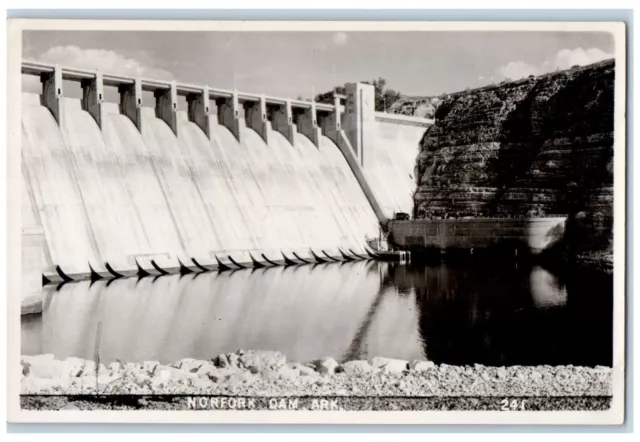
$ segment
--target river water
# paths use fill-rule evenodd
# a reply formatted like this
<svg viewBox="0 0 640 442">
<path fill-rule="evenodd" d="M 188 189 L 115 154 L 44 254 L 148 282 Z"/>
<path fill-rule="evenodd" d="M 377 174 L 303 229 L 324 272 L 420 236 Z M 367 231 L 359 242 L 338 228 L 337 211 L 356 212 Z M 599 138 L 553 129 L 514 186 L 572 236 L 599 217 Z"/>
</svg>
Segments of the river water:
<svg viewBox="0 0 640 442">
<path fill-rule="evenodd" d="M 598 272 L 582 271 L 555 274 L 541 267 L 508 262 L 444 263 L 402 265 L 371 261 L 356 262 L 240 270 L 228 272 L 125 279 L 46 286 L 43 314 L 22 318 L 22 354 L 52 353 L 59 359 L 74 356 L 92 360 L 97 346 L 102 362 L 157 360 L 165 364 L 187 357 L 206 360 L 221 353 L 247 349 L 280 350 L 291 361 L 306 361 L 330 355 L 338 360 L 367 359 L 377 356 L 407 359 L 428 359 L 438 363 L 465 365 L 612 365 L 612 276 Z"/>
</svg>

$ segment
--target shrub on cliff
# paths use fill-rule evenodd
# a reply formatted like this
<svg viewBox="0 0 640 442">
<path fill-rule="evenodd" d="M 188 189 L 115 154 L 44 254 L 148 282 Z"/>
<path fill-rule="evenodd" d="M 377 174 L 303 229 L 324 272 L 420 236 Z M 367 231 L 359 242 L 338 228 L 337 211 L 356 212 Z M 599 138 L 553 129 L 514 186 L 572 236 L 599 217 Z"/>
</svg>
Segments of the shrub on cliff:
<svg viewBox="0 0 640 442">
<path fill-rule="evenodd" d="M 381 112 L 382 112 L 388 109 L 402 97 L 401 93 L 394 90 L 386 88 L 387 81 L 381 77 L 376 80 L 368 81 L 361 81 L 364 83 L 373 85 L 375 90 L 375 110 Z M 343 95 L 346 93 L 346 89 L 345 85 L 333 87 L 333 90 L 316 95 L 315 100 L 317 102 L 332 104 L 334 93 Z"/>
</svg>

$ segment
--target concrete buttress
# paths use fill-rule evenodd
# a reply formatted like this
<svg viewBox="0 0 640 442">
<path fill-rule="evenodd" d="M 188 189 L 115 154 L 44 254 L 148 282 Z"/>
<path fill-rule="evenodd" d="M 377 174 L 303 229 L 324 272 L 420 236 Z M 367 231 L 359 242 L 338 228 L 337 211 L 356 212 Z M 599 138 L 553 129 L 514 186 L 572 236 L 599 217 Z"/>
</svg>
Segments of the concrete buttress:
<svg viewBox="0 0 640 442">
<path fill-rule="evenodd" d="M 298 118 L 297 124 L 299 132 L 308 137 L 316 147 L 319 147 L 321 138 L 321 130 L 318 126 L 317 120 L 316 103 L 312 101 L 310 108 L 306 109 Z"/>
<path fill-rule="evenodd" d="M 119 87 L 120 99 L 120 113 L 128 117 L 135 125 L 139 132 L 142 132 L 142 115 L 141 110 L 143 104 L 141 82 L 137 77 L 132 85 L 122 85 Z"/>
<path fill-rule="evenodd" d="M 156 104 L 156 116 L 166 122 L 177 137 L 178 126 L 177 123 L 177 94 L 175 81 L 172 81 L 169 90 L 155 90 Z"/>
<path fill-rule="evenodd" d="M 94 79 L 83 80 L 82 83 L 83 94 L 82 105 L 83 110 L 88 111 L 102 130 L 103 128 L 103 113 L 104 91 L 102 74 L 98 71 Z"/>
<path fill-rule="evenodd" d="M 264 96 L 260 96 L 259 101 L 250 105 L 247 109 L 247 125 L 257 132 L 268 145 L 268 122 L 266 110 L 266 101 Z"/>
<path fill-rule="evenodd" d="M 210 108 L 209 89 L 206 85 L 200 94 L 195 94 L 187 96 L 188 108 L 188 120 L 193 122 L 202 129 L 202 130 L 209 139 L 211 138 L 210 127 Z"/>
<path fill-rule="evenodd" d="M 293 146 L 294 143 L 294 133 L 295 129 L 293 121 L 293 116 L 291 104 L 291 100 L 287 100 L 285 104 L 281 106 L 274 114 L 273 119 L 273 127 L 276 131 L 281 133 Z"/>
<path fill-rule="evenodd" d="M 334 95 L 334 108 L 332 112 L 322 120 L 322 128 L 324 135 L 329 138 L 337 144 L 338 142 L 338 133 L 341 129 L 340 97 L 338 95 Z"/>
<path fill-rule="evenodd" d="M 241 141 L 240 128 L 240 120 L 239 103 L 237 91 L 234 91 L 231 97 L 226 98 L 222 104 L 218 106 L 219 120 L 220 124 L 228 128 L 238 141 Z"/>
<path fill-rule="evenodd" d="M 43 95 L 44 105 L 50 110 L 59 126 L 62 127 L 63 111 L 62 113 L 63 94 L 62 71 L 58 65 L 56 65 L 53 72 L 44 74 L 41 75 L 41 81 L 43 85 Z"/>
</svg>

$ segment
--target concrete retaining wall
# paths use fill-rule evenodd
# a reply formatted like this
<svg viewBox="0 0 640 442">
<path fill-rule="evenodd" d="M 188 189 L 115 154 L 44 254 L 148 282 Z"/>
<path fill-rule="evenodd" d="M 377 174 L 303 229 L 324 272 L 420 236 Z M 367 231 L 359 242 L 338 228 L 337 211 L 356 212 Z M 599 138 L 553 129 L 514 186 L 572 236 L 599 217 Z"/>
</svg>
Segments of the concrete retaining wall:
<svg viewBox="0 0 640 442">
<path fill-rule="evenodd" d="M 345 112 L 342 118 L 342 125 L 364 174 L 367 187 L 371 189 L 371 200 L 375 200 L 375 204 L 386 220 L 394 218 L 394 214 L 400 212 L 413 213 L 413 196 L 416 186 L 416 182 L 414 173 L 420 142 L 425 132 L 434 122 L 428 119 L 400 115 L 375 112 L 375 93 L 373 85 L 359 83 L 347 84 L 347 94 Z"/>
<path fill-rule="evenodd" d="M 450 249 L 480 249 L 508 242 L 525 244 L 533 254 L 539 252 L 561 237 L 564 232 L 565 217 L 549 217 L 547 218 L 517 219 L 489 218 L 479 219 L 420 220 L 390 221 L 390 228 L 391 240 L 398 248 L 418 250 L 437 249 L 443 250 Z"/>
</svg>

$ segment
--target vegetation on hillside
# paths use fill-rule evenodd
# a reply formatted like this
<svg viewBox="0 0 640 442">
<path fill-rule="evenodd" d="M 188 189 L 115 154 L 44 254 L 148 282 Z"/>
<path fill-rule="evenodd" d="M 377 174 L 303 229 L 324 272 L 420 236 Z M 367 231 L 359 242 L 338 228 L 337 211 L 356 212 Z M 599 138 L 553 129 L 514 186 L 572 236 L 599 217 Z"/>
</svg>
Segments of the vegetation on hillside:
<svg viewBox="0 0 640 442">
<path fill-rule="evenodd" d="M 362 83 L 371 84 L 375 87 L 375 110 L 381 112 L 388 110 L 390 106 L 397 102 L 401 97 L 401 93 L 386 87 L 387 81 L 383 78 L 379 77 L 377 80 L 367 81 L 362 81 Z M 316 95 L 315 100 L 316 102 L 329 103 L 333 103 L 333 97 L 334 93 L 345 94 L 345 85 L 335 87 L 333 90 Z"/>
</svg>

